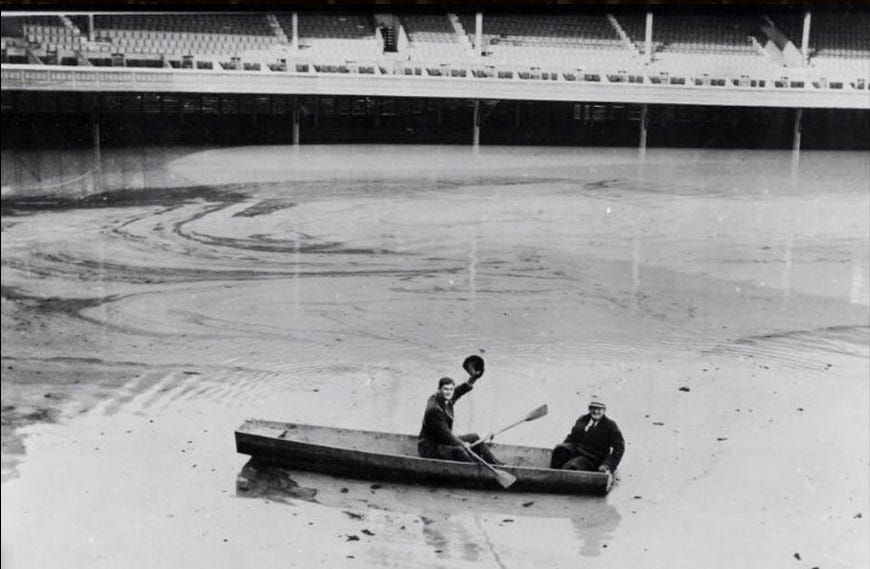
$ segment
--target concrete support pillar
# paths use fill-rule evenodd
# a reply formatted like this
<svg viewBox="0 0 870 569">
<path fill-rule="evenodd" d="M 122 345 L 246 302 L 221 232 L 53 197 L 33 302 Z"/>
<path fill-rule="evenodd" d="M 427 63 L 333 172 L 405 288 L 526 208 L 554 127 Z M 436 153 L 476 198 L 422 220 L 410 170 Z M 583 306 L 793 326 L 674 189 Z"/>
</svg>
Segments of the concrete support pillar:
<svg viewBox="0 0 870 569">
<path fill-rule="evenodd" d="M 298 26 L 298 13 L 294 11 L 291 17 L 291 31 L 292 35 L 291 42 L 291 46 L 293 50 L 299 50 L 299 44 L 298 37 L 299 39 Z"/>
<path fill-rule="evenodd" d="M 99 109 L 98 107 L 99 101 L 98 95 L 95 99 L 91 117 L 91 129 L 93 149 L 93 167 L 92 171 L 93 185 L 93 191 L 98 193 L 102 191 L 102 171 L 101 148 L 101 139 Z"/>
<path fill-rule="evenodd" d="M 643 182 L 645 178 L 645 167 L 648 127 L 649 117 L 648 104 L 642 104 L 639 125 L 639 142 L 638 151 L 637 178 L 639 182 Z"/>
<path fill-rule="evenodd" d="M 793 131 L 793 151 L 799 151 L 801 146 L 802 120 L 803 108 L 799 108 L 795 110 L 794 124 Z"/>
<path fill-rule="evenodd" d="M 292 117 L 292 135 L 293 145 L 298 147 L 300 143 L 300 110 L 298 98 L 299 97 L 293 96 Z"/>
<path fill-rule="evenodd" d="M 641 111 L 639 129 L 639 148 L 642 155 L 645 155 L 647 144 L 648 118 L 648 104 L 641 104 Z"/>
<path fill-rule="evenodd" d="M 94 31 L 94 15 L 89 13 L 88 18 L 88 40 L 93 42 L 95 38 Z"/>
<path fill-rule="evenodd" d="M 809 40 L 811 25 L 811 15 L 810 11 L 806 11 L 804 15 L 801 44 L 801 51 L 803 58 L 803 62 L 805 66 L 808 64 L 809 54 Z"/>
<path fill-rule="evenodd" d="M 652 55 L 653 45 L 652 41 L 653 33 L 653 15 L 651 11 L 647 11 L 646 15 L 645 32 L 645 61 L 649 64 L 652 60 Z"/>
<path fill-rule="evenodd" d="M 799 181 L 799 168 L 801 141 L 802 121 L 803 109 L 799 108 L 795 110 L 795 114 L 793 130 L 793 141 L 791 163 L 791 178 L 790 180 L 792 188 L 796 188 Z"/>
<path fill-rule="evenodd" d="M 475 18 L 475 44 L 477 55 L 481 56 L 484 55 L 483 40 L 483 16 L 482 12 L 477 12 Z"/>
<path fill-rule="evenodd" d="M 473 135 L 473 146 L 476 150 L 479 146 L 480 136 L 480 100 L 474 100 Z"/>
</svg>

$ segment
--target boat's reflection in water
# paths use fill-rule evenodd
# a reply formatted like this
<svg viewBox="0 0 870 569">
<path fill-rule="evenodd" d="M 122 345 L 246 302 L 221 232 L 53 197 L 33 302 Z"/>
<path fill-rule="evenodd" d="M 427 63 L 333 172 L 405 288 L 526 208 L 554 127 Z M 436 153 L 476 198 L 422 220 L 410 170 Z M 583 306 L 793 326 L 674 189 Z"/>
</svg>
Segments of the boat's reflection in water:
<svg viewBox="0 0 870 569">
<path fill-rule="evenodd" d="M 519 524 L 527 520 L 540 523 L 541 527 L 553 527 L 553 522 L 570 523 L 580 548 L 579 553 L 585 556 L 599 555 L 621 522 L 621 514 L 603 497 L 514 492 L 501 490 L 494 480 L 492 491 L 439 486 L 415 485 L 340 477 L 267 465 L 251 459 L 242 468 L 237 479 L 237 496 L 290 504 L 300 500 L 342 510 L 350 517 L 367 515 L 373 512 L 417 515 L 424 526 L 424 533 L 430 537 L 439 533 L 438 528 L 456 517 L 472 513 L 482 524 Z"/>
</svg>

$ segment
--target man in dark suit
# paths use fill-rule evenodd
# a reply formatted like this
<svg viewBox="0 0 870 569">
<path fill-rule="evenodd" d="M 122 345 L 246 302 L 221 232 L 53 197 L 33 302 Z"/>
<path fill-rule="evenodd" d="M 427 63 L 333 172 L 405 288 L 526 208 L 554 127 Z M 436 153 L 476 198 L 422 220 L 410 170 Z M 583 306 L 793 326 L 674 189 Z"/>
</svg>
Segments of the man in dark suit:
<svg viewBox="0 0 870 569">
<path fill-rule="evenodd" d="M 606 407 L 603 402 L 593 400 L 589 405 L 589 413 L 582 415 L 577 421 L 563 443 L 556 446 L 552 451 L 550 468 L 614 473 L 624 453 L 624 438 L 617 424 L 605 415 Z"/>
<path fill-rule="evenodd" d="M 483 375 L 484 369 L 483 359 L 478 356 L 469 356 L 462 365 L 469 374 L 467 381 L 457 386 L 451 377 L 443 377 L 439 380 L 438 391 L 428 399 L 421 429 L 418 440 L 418 451 L 421 457 L 468 462 L 476 462 L 467 449 L 471 449 L 487 462 L 491 464 L 499 464 L 483 442 L 472 446 L 473 442 L 481 440 L 476 433 L 457 436 L 452 431 L 454 415 L 453 408 L 455 402 L 472 389 L 475 382 Z"/>
</svg>

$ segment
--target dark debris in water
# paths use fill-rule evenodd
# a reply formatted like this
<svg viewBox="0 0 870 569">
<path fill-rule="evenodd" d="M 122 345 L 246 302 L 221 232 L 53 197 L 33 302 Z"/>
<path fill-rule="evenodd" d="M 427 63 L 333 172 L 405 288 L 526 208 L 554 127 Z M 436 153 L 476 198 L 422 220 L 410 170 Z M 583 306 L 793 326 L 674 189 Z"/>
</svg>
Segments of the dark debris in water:
<svg viewBox="0 0 870 569">
<path fill-rule="evenodd" d="M 301 500 L 318 503 L 317 497 L 318 489 L 301 486 L 291 477 L 286 469 L 265 465 L 260 465 L 249 461 L 242 469 L 237 478 L 237 496 L 256 498 L 262 498 L 283 503 L 291 503 L 295 500 Z"/>
<path fill-rule="evenodd" d="M 176 188 L 149 188 L 147 192 L 139 189 L 129 189 L 115 190 L 81 197 L 77 196 L 14 196 L 0 200 L 0 210 L 3 216 L 28 214 L 36 211 L 86 209 L 116 207 L 162 205 L 172 205 L 200 199 L 213 202 L 234 203 L 247 199 L 240 186 L 228 185 L 222 187 L 204 186 L 196 186 Z"/>
<path fill-rule="evenodd" d="M 678 388 L 679 391 L 686 392 L 690 392 L 690 388 L 686 386 L 682 386 Z"/>
<path fill-rule="evenodd" d="M 29 425 L 35 423 L 55 423 L 58 414 L 57 410 L 46 408 L 37 408 L 30 412 L 25 412 L 13 406 L 8 405 L 3 407 L 2 414 L 0 421 L 4 427 L 10 427 L 17 428 Z"/>
</svg>

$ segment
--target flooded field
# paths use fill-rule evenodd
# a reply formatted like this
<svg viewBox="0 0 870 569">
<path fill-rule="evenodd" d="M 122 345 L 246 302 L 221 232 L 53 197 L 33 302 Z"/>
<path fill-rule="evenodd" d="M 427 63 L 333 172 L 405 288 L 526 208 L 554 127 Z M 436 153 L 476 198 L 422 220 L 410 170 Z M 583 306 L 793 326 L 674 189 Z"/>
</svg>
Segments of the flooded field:
<svg viewBox="0 0 870 569">
<path fill-rule="evenodd" d="M 649 150 L 640 165 L 636 151 L 622 149 L 309 146 L 105 151 L 102 172 L 92 171 L 86 154 L 3 154 L 2 279 L 2 566 L 6 567 L 574 567 L 855 568 L 870 564 L 870 220 L 870 157 L 857 152 L 803 152 L 797 165 L 789 152 Z M 457 407 L 456 430 L 484 432 L 513 422 L 547 402 L 549 415 L 503 434 L 503 442 L 549 447 L 562 440 L 593 394 L 604 400 L 628 441 L 617 484 L 607 498 L 550 496 L 365 482 L 251 465 L 234 448 L 233 431 L 248 417 L 397 432 L 417 433 L 426 400 L 443 374 L 463 379 L 460 363 L 471 352 L 486 357 L 487 374 Z"/>
</svg>

